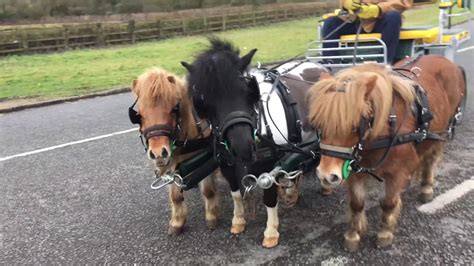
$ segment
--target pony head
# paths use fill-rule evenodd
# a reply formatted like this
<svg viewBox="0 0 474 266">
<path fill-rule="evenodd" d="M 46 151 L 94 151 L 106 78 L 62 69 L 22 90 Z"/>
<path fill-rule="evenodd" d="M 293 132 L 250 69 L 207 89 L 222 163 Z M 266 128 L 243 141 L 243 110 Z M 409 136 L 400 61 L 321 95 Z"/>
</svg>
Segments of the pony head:
<svg viewBox="0 0 474 266">
<path fill-rule="evenodd" d="M 338 72 L 334 77 L 325 76 L 310 89 L 309 104 L 310 108 L 309 117 L 311 124 L 321 132 L 321 144 L 350 149 L 358 145 L 360 138 L 359 134 L 360 130 L 361 120 L 370 121 L 366 128 L 361 131 L 366 133 L 362 137 L 366 142 L 383 134 L 388 134 L 388 118 L 390 114 L 394 92 L 398 93 L 408 106 L 414 99 L 414 91 L 411 82 L 393 74 L 389 68 L 375 64 L 365 64 Z M 347 163 L 345 159 L 329 156 L 323 154 L 319 165 L 316 171 L 323 187 L 330 189 L 343 183 L 345 174 L 344 168 Z"/>
<path fill-rule="evenodd" d="M 188 82 L 188 89 L 197 113 L 200 118 L 209 120 L 213 126 L 213 132 L 218 138 L 220 142 L 224 143 L 229 152 L 239 160 L 246 162 L 254 161 L 256 155 L 255 150 L 254 133 L 256 125 L 250 121 L 256 116 L 255 105 L 261 97 L 258 88 L 249 86 L 244 73 L 256 51 L 256 49 L 250 51 L 247 55 L 240 57 L 239 52 L 232 44 L 214 37 L 210 39 L 210 47 L 199 55 L 193 64 L 182 62 L 182 65 L 189 71 Z"/>
<path fill-rule="evenodd" d="M 146 151 L 149 159 L 154 160 L 158 166 L 162 166 L 167 165 L 170 161 L 173 150 L 173 141 L 181 135 L 186 134 L 185 130 L 190 127 L 185 125 L 181 125 L 179 120 L 187 115 L 190 110 L 190 103 L 186 103 L 186 88 L 184 82 L 174 75 L 160 68 L 153 68 L 140 75 L 132 84 L 132 91 L 137 98 L 138 108 L 138 117 L 140 126 L 140 130 L 146 142 Z"/>
</svg>

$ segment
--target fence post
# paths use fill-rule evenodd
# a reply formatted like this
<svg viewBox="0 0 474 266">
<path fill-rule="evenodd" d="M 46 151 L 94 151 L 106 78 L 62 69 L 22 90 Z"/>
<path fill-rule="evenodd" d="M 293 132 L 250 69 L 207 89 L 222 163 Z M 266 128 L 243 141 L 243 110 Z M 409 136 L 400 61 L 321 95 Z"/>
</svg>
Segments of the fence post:
<svg viewBox="0 0 474 266">
<path fill-rule="evenodd" d="M 226 15 L 223 15 L 222 18 L 222 30 L 225 31 L 226 29 Z"/>
<path fill-rule="evenodd" d="M 64 43 L 64 49 L 69 49 L 69 40 L 70 30 L 68 26 L 67 25 L 63 25 L 63 29 Z"/>
<path fill-rule="evenodd" d="M 96 34 L 97 36 L 96 41 L 96 45 L 99 46 L 104 46 L 105 44 L 105 40 L 103 32 L 102 24 L 100 23 L 96 23 Z"/>
<path fill-rule="evenodd" d="M 159 40 L 162 36 L 162 24 L 161 20 L 157 20 L 156 24 L 157 26 L 158 36 Z"/>
<path fill-rule="evenodd" d="M 253 27 L 254 26 L 258 25 L 256 23 L 256 11 L 254 10 L 252 14 L 253 18 L 252 16 Z"/>
<path fill-rule="evenodd" d="M 205 15 L 203 18 L 204 30 L 204 32 L 208 32 L 207 18 Z"/>
<path fill-rule="evenodd" d="M 187 35 L 187 30 L 186 19 L 182 19 L 182 27 L 183 35 Z"/>
<path fill-rule="evenodd" d="M 24 29 L 17 29 L 17 32 L 19 32 L 15 35 L 20 36 L 21 40 L 21 47 L 23 50 L 23 52 L 28 52 L 29 48 L 29 45 L 28 36 L 25 31 Z"/>
<path fill-rule="evenodd" d="M 284 19 L 287 20 L 288 20 L 288 11 L 286 8 L 284 11 Z"/>
<path fill-rule="evenodd" d="M 130 42 L 133 44 L 136 42 L 135 29 L 135 20 L 129 20 L 127 28 L 129 35 Z"/>
</svg>

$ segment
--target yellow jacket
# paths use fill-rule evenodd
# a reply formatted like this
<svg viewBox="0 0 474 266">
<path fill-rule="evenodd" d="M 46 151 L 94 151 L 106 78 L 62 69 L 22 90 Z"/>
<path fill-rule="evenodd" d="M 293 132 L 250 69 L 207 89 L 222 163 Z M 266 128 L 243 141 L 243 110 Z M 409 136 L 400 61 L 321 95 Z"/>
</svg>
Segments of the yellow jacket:
<svg viewBox="0 0 474 266">
<path fill-rule="evenodd" d="M 408 9 L 412 7 L 413 3 L 413 0 L 364 0 L 360 2 L 362 2 L 368 4 L 375 4 L 379 6 L 383 14 L 384 13 L 391 11 L 398 11 L 403 12 Z M 375 25 L 376 19 L 366 19 L 362 21 L 362 26 L 365 32 L 372 32 L 373 29 Z M 345 0 L 339 0 L 341 8 L 342 8 L 344 1 Z"/>
</svg>

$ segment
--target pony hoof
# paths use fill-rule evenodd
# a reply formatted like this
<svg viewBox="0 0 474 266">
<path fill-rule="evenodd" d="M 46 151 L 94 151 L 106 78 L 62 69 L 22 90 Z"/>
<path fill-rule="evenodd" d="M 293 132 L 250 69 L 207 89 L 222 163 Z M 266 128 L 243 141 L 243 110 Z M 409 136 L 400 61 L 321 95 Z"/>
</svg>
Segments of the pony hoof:
<svg viewBox="0 0 474 266">
<path fill-rule="evenodd" d="M 299 198 L 299 194 L 297 193 L 293 194 L 291 194 L 287 196 L 284 203 L 285 203 L 286 207 L 290 208 L 295 206 L 297 203 Z"/>
<path fill-rule="evenodd" d="M 184 225 L 180 227 L 171 226 L 170 224 L 168 231 L 168 234 L 174 236 L 178 235 L 183 232 L 184 226 Z"/>
<path fill-rule="evenodd" d="M 378 248 L 384 248 L 390 246 L 393 242 L 394 235 L 390 232 L 379 232 L 377 235 L 377 241 L 376 243 Z"/>
<path fill-rule="evenodd" d="M 433 193 L 421 193 L 419 197 L 419 199 L 422 203 L 426 203 L 432 201 L 433 199 Z"/>
<path fill-rule="evenodd" d="M 209 220 L 205 221 L 207 222 L 207 227 L 211 230 L 215 230 L 217 227 L 217 223 L 218 225 L 217 219 L 213 219 L 215 220 Z"/>
<path fill-rule="evenodd" d="M 344 248 L 350 252 L 354 252 L 358 250 L 360 245 L 360 240 L 350 239 L 345 239 L 344 242 Z"/>
<path fill-rule="evenodd" d="M 356 251 L 359 249 L 360 241 L 361 240 L 360 236 L 357 232 L 353 231 L 349 231 L 344 234 L 344 248 L 349 251 L 352 252 Z"/>
<path fill-rule="evenodd" d="M 231 233 L 235 235 L 239 234 L 245 231 L 245 224 L 234 224 L 236 225 L 232 225 L 231 229 Z"/>
<path fill-rule="evenodd" d="M 277 246 L 279 242 L 279 237 L 264 237 L 264 239 L 262 245 L 265 248 L 273 248 Z"/>
<path fill-rule="evenodd" d="M 326 188 L 322 187 L 320 191 L 321 194 L 325 196 L 331 195 L 333 191 L 331 188 Z"/>
</svg>

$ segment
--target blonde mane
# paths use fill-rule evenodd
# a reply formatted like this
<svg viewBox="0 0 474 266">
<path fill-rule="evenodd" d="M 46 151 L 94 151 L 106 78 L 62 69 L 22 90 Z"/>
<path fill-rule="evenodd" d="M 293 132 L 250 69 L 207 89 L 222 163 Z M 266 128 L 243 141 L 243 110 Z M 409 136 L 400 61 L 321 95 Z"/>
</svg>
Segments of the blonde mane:
<svg viewBox="0 0 474 266">
<path fill-rule="evenodd" d="M 134 92 L 139 96 L 139 104 L 142 106 L 155 106 L 158 102 L 167 108 L 175 106 L 183 97 L 186 93 L 184 82 L 176 76 L 163 69 L 155 67 L 147 71 L 139 76 L 135 82 L 134 80 L 133 88 Z"/>
<path fill-rule="evenodd" d="M 390 68 L 373 63 L 369 63 L 350 68 L 337 73 L 334 78 L 325 79 L 321 80 L 310 89 L 309 100 L 310 110 L 309 115 L 309 119 L 314 126 L 322 130 L 323 135 L 339 138 L 349 136 L 359 125 L 361 117 L 373 117 L 374 121 L 368 137 L 373 138 L 380 135 L 386 126 L 392 105 L 393 96 L 395 92 L 400 96 L 407 106 L 411 104 L 415 98 L 415 94 L 412 81 L 403 78 L 392 72 Z M 368 86 L 373 86 L 372 90 L 367 89 Z M 370 84 L 371 81 L 376 84 Z"/>
<path fill-rule="evenodd" d="M 167 109 L 172 109 L 179 103 L 181 117 L 183 122 L 182 129 L 183 137 L 197 135 L 197 131 L 195 125 L 195 120 L 192 114 L 192 108 L 190 100 L 187 93 L 186 84 L 182 79 L 171 73 L 163 69 L 155 67 L 147 71 L 134 80 L 132 86 L 132 90 L 138 97 L 138 105 L 142 108 L 149 108 L 158 105 L 160 105 Z"/>
</svg>

